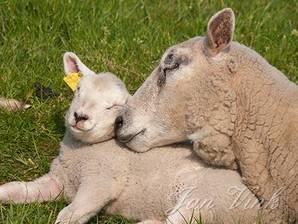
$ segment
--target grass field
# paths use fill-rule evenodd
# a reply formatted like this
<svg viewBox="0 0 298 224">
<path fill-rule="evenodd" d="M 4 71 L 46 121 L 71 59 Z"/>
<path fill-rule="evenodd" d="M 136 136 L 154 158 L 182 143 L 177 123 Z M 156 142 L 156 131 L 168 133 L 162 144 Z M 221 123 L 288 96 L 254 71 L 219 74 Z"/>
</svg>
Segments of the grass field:
<svg viewBox="0 0 298 224">
<path fill-rule="evenodd" d="M 71 91 L 62 81 L 63 76 L 62 55 L 65 51 L 72 51 L 78 54 L 85 63 L 95 71 L 112 71 L 123 79 L 131 92 L 135 91 L 156 64 L 165 49 L 172 45 L 197 35 L 204 35 L 209 17 L 218 10 L 226 6 L 232 7 L 236 15 L 236 32 L 235 39 L 253 48 L 261 54 L 272 64 L 284 72 L 293 81 L 298 83 L 298 1 L 294 0 L 283 1 L 279 0 L 229 1 L 182 0 L 170 1 L 147 0 L 133 1 L 128 0 L 110 1 L 69 0 L 65 1 L 53 0 L 28 1 L 18 0 L 0 0 L 0 96 L 22 99 L 31 103 L 33 107 L 25 112 L 11 113 L 0 111 L 0 183 L 16 180 L 31 180 L 47 172 L 51 161 L 58 154 L 59 142 L 64 134 L 63 116 L 71 99 Z M 66 205 L 65 201 L 41 204 L 0 206 L 0 224 L 13 223 L 53 223 L 58 212 Z M 33 84 L 37 81 L 54 89 L 59 95 L 51 99 L 43 100 L 34 96 Z M 126 223 L 126 220 L 118 216 L 100 215 L 90 223 Z"/>
</svg>

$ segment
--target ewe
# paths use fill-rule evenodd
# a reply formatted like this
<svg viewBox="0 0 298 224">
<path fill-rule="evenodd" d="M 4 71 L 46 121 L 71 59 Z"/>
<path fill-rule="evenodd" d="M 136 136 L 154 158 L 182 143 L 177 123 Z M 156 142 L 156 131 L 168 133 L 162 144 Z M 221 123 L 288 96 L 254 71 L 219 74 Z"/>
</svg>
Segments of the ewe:
<svg viewBox="0 0 298 224">
<path fill-rule="evenodd" d="M 153 147 L 160 146 L 190 139 L 194 142 L 194 149 L 200 158 L 211 164 L 233 168 L 239 165 L 245 184 L 265 203 L 263 205 L 266 223 L 281 223 L 298 221 L 298 87 L 283 74 L 254 51 L 232 40 L 234 29 L 234 12 L 230 9 L 224 9 L 211 18 L 208 25 L 208 32 L 206 37 L 197 37 L 172 47 L 166 51 L 158 66 L 134 95 L 128 103 L 127 109 L 117 121 L 119 127 L 117 133 L 119 141 L 125 142 L 132 149 L 139 152 L 146 151 Z"/>
<path fill-rule="evenodd" d="M 219 220 L 225 223 L 253 223 L 257 214 L 257 200 L 241 182 L 240 176 L 234 171 L 217 169 L 205 167 L 188 147 L 177 146 L 160 148 L 144 154 L 135 153 L 119 146 L 114 140 L 110 140 L 113 136 L 114 121 L 129 96 L 124 84 L 111 73 L 96 74 L 89 69 L 72 53 L 66 53 L 64 57 L 65 73 L 78 72 L 83 74 L 72 103 L 66 117 L 67 131 L 61 145 L 60 154 L 52 163 L 50 172 L 34 181 L 30 182 L 14 182 L 6 184 L 0 187 L 0 201 L 5 202 L 25 203 L 55 200 L 63 194 L 71 203 L 59 213 L 56 223 L 84 223 L 105 207 L 108 213 L 115 213 L 150 223 L 168 222 L 176 224 L 182 224 L 192 216 L 193 212 L 196 217 L 202 216 L 204 220 L 212 222 Z"/>
</svg>

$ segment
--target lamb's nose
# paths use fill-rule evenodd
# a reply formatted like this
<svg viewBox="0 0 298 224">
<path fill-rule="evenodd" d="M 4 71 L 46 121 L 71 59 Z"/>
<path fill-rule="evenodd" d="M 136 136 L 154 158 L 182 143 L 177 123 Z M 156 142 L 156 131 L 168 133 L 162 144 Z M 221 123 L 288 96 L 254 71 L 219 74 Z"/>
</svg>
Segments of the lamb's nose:
<svg viewBox="0 0 298 224">
<path fill-rule="evenodd" d="M 76 112 L 74 112 L 74 117 L 77 124 L 79 121 L 85 121 L 89 119 L 88 115 L 83 114 L 85 115 L 79 114 Z"/>
</svg>

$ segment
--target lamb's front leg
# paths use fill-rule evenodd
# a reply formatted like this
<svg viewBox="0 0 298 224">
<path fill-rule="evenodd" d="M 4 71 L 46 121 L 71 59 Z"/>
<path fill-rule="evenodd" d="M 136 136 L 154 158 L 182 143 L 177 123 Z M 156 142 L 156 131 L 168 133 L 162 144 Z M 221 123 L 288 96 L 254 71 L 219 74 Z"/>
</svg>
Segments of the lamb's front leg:
<svg viewBox="0 0 298 224">
<path fill-rule="evenodd" d="M 5 203 L 13 202 L 14 203 L 23 203 L 40 202 L 54 200 L 61 194 L 62 190 L 62 185 L 55 176 L 49 173 L 33 181 L 29 182 L 11 182 L 0 186 L 0 202 Z"/>
<path fill-rule="evenodd" d="M 77 193 L 71 204 L 66 207 L 59 213 L 57 218 L 55 224 L 65 224 L 80 223 L 78 224 L 86 223 L 90 218 L 94 216 L 106 205 L 111 201 L 115 199 L 119 194 L 119 187 L 115 187 L 115 183 L 110 182 L 113 180 L 107 180 L 101 183 L 96 182 L 96 177 L 88 179 L 81 184 Z"/>
</svg>

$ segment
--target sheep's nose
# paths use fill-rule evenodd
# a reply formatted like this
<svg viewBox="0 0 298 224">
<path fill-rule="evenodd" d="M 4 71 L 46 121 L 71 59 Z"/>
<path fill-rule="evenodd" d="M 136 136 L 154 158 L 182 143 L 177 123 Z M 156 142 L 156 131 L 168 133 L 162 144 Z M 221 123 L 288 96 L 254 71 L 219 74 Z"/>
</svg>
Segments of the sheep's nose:
<svg viewBox="0 0 298 224">
<path fill-rule="evenodd" d="M 124 123 L 123 117 L 122 116 L 118 116 L 115 121 L 115 132 L 116 132 L 115 134 L 117 138 L 118 141 L 122 143 L 126 143 L 130 141 L 132 139 L 133 135 L 129 134 L 130 135 L 123 135 L 121 132 L 121 128 L 123 127 Z"/>
<path fill-rule="evenodd" d="M 123 125 L 123 117 L 122 116 L 118 116 L 115 121 L 115 126 L 116 130 L 120 129 Z"/>
<path fill-rule="evenodd" d="M 85 121 L 89 119 L 88 115 L 83 114 L 79 114 L 76 112 L 74 112 L 75 123 L 76 122 L 77 123 L 81 121 Z"/>
<path fill-rule="evenodd" d="M 128 143 L 133 137 L 133 135 L 132 134 L 128 135 L 119 135 L 118 133 L 117 138 L 117 140 L 122 143 Z"/>
</svg>

